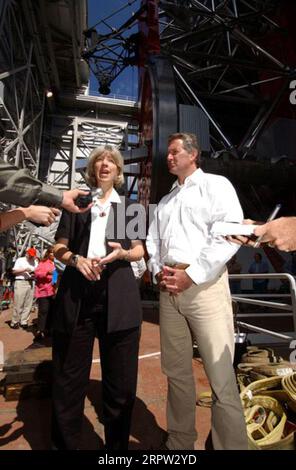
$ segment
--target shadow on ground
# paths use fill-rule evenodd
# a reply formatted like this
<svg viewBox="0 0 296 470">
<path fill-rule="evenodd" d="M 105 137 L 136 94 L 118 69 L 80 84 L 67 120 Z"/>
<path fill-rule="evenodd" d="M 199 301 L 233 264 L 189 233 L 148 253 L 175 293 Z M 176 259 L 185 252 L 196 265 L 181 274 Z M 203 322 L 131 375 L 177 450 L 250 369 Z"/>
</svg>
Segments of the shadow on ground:
<svg viewBox="0 0 296 470">
<path fill-rule="evenodd" d="M 16 416 L 8 423 L 0 427 L 0 447 L 5 447 L 12 450 L 23 450 L 27 449 L 38 450 L 46 450 L 51 449 L 50 428 L 51 430 L 51 399 L 39 395 L 28 398 L 29 389 L 25 386 L 20 395 L 16 408 Z M 148 409 L 144 402 L 140 399 L 136 398 L 132 424 L 130 450 L 142 449 L 146 450 L 150 449 L 161 442 L 164 431 L 158 425 L 153 414 Z M 103 437 L 98 435 L 91 421 L 84 415 L 80 450 L 96 450 L 103 449 L 104 444 Z M 87 397 L 90 401 L 92 407 L 90 412 L 93 420 L 98 419 L 102 424 L 102 405 L 101 398 L 102 392 L 101 381 L 95 380 L 91 380 L 89 386 Z M 17 441 L 21 436 L 23 444 L 19 446 Z M 28 446 L 24 447 L 23 439 L 27 442 Z"/>
</svg>

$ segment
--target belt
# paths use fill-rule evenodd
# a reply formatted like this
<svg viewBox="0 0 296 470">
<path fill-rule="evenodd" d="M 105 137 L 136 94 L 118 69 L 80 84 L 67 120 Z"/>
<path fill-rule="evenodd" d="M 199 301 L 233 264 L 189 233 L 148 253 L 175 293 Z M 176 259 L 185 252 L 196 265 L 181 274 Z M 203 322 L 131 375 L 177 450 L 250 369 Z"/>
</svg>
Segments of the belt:
<svg viewBox="0 0 296 470">
<path fill-rule="evenodd" d="M 181 263 L 178 263 L 174 264 L 168 264 L 166 265 L 172 268 L 182 270 L 186 270 L 189 266 L 189 264 Z"/>
</svg>

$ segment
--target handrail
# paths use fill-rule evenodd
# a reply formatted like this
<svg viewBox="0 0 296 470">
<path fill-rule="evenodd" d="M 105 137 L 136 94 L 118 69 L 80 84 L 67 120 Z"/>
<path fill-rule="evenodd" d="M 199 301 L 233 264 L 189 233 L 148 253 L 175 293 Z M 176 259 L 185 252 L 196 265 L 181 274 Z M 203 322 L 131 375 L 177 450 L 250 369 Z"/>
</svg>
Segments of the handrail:
<svg viewBox="0 0 296 470">
<path fill-rule="evenodd" d="M 138 100 L 137 96 L 116 94 L 114 93 L 110 93 L 107 95 L 103 95 L 100 93 L 92 89 L 88 95 L 82 95 L 85 96 L 92 96 L 106 99 L 107 98 L 115 100 L 132 101 L 136 102 Z"/>
<path fill-rule="evenodd" d="M 289 296 L 291 299 L 291 305 L 272 301 L 262 300 L 255 299 L 256 294 L 252 294 L 252 299 L 241 295 L 232 295 L 232 298 L 238 302 L 240 302 L 254 305 L 265 306 L 272 308 L 277 308 L 280 310 L 290 311 L 293 317 L 294 333 L 296 335 L 296 284 L 295 279 L 290 273 L 264 273 L 260 274 L 229 274 L 229 280 L 264 279 L 283 279 L 288 280 L 290 292 Z M 242 322 L 237 321 L 237 324 L 248 329 L 278 337 L 287 341 L 291 341 L 295 337 L 285 335 L 269 330 Z M 257 296 L 264 297 L 273 296 L 265 292 L 264 295 L 260 294 Z"/>
<path fill-rule="evenodd" d="M 231 297 L 235 300 L 250 304 L 262 306 L 268 306 L 272 308 L 276 308 L 284 310 L 291 310 L 291 305 L 289 304 L 284 304 L 276 302 L 265 301 L 253 299 L 251 299 L 244 297 L 234 295 Z"/>
</svg>

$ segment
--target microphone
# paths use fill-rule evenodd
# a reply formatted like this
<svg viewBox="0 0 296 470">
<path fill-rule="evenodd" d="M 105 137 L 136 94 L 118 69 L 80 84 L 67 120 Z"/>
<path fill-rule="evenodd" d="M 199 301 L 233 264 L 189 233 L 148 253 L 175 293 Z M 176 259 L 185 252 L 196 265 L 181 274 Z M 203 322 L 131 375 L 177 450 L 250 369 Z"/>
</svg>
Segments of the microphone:
<svg viewBox="0 0 296 470">
<path fill-rule="evenodd" d="M 82 195 L 78 196 L 76 200 L 75 199 L 75 204 L 80 208 L 86 208 L 91 202 L 92 204 L 92 196 L 90 191 L 87 195 Z"/>
<path fill-rule="evenodd" d="M 96 200 L 102 198 L 104 196 L 104 192 L 102 188 L 98 187 L 99 188 L 93 188 L 91 191 L 92 196 L 93 200 L 94 203 L 95 201 Z"/>
<path fill-rule="evenodd" d="M 91 203 L 96 201 L 96 200 L 101 198 L 104 194 L 102 188 L 93 188 L 87 195 L 83 195 L 79 196 L 78 197 L 75 202 L 76 202 L 76 205 L 80 208 L 85 208 Z"/>
</svg>

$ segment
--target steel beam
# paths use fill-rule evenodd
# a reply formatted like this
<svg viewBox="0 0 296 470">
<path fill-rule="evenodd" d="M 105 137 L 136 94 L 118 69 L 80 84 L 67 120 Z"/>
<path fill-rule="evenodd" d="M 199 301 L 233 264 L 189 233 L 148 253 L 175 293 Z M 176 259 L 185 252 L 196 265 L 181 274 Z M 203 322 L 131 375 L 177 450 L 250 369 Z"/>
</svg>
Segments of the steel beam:
<svg viewBox="0 0 296 470">
<path fill-rule="evenodd" d="M 173 69 L 174 68 L 176 75 L 180 80 L 185 87 L 189 92 L 194 100 L 204 112 L 210 121 L 213 126 L 216 130 L 222 139 L 227 149 L 232 150 L 234 147 L 230 140 L 226 137 L 218 124 L 208 111 L 206 108 L 194 92 L 185 79 L 176 67 L 174 65 Z"/>
</svg>

